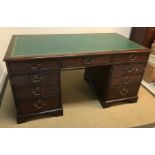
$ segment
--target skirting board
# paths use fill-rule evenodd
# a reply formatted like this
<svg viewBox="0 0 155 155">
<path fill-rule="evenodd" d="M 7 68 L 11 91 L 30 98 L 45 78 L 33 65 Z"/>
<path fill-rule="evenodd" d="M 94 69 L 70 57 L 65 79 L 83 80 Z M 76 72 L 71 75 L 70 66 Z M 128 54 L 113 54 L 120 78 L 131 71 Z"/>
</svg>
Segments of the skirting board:
<svg viewBox="0 0 155 155">
<path fill-rule="evenodd" d="M 148 83 L 143 80 L 142 79 L 142 84 L 149 92 L 155 96 L 155 83 Z"/>
<path fill-rule="evenodd" d="M 150 62 L 154 64 L 155 64 L 155 55 L 151 54 L 150 53 L 149 62 Z"/>
<path fill-rule="evenodd" d="M 148 83 L 143 80 L 142 79 L 142 83 L 141 83 L 143 87 L 147 89 L 149 92 L 155 96 L 155 82 L 153 83 Z M 149 62 L 150 62 L 154 64 L 155 64 L 155 55 L 151 54 L 150 53 Z"/>
<path fill-rule="evenodd" d="M 1 105 L 1 104 L 5 90 L 6 85 L 7 81 L 7 71 L 5 70 L 0 78 L 0 107 Z"/>
</svg>

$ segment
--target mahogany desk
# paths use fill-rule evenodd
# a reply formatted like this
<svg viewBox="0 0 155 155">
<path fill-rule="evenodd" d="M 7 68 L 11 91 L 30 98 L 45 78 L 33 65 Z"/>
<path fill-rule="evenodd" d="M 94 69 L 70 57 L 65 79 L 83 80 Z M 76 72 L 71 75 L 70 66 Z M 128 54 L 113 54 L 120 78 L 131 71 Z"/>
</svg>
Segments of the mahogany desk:
<svg viewBox="0 0 155 155">
<path fill-rule="evenodd" d="M 150 51 L 146 48 L 129 40 L 121 35 L 113 33 L 107 33 L 103 34 L 70 34 L 48 35 L 14 35 L 11 41 L 4 59 L 6 63 L 17 112 L 17 122 L 20 123 L 26 121 L 31 117 L 45 115 L 58 116 L 63 115 L 63 111 L 61 99 L 61 87 L 60 72 L 61 70 L 85 68 L 84 78 L 90 85 L 96 93 L 103 107 L 109 107 L 112 103 L 120 101 L 136 102 L 138 98 L 137 95 Z"/>
</svg>

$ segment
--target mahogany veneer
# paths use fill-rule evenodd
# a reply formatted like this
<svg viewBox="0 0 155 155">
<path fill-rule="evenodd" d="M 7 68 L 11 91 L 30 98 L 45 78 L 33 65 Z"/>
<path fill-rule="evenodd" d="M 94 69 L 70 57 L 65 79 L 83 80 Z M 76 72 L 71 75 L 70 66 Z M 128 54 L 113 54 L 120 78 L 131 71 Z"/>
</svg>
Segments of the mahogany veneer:
<svg viewBox="0 0 155 155">
<path fill-rule="evenodd" d="M 136 102 L 138 98 L 137 96 L 144 70 L 147 63 L 150 50 L 137 44 L 128 40 L 128 39 L 117 34 L 81 34 L 76 35 L 43 35 L 13 36 L 4 60 L 7 66 L 9 77 L 17 111 L 17 119 L 18 123 L 24 122 L 30 118 L 36 116 L 50 115 L 51 116 L 59 116 L 63 115 L 63 111 L 61 97 L 61 85 L 60 74 L 61 70 L 85 68 L 84 79 L 87 80 L 90 85 L 96 93 L 103 107 L 108 107 L 114 103 L 119 101 Z"/>
</svg>

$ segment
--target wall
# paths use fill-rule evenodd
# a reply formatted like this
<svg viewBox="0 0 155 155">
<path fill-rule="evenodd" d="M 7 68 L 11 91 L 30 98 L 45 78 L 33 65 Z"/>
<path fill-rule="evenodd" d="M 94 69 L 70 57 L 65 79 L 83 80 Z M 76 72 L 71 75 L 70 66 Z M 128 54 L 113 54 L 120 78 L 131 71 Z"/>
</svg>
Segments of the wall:
<svg viewBox="0 0 155 155">
<path fill-rule="evenodd" d="M 57 28 L 54 27 L 50 28 L 51 27 L 38 28 L 32 27 L 34 28 L 29 27 L 25 28 L 24 27 L 20 28 L 16 27 L 12 28 L 10 27 L 6 28 L 8 27 L 4 28 L 0 28 L 0 90 L 1 92 L 1 87 L 5 78 L 6 74 L 6 70 L 4 62 L 2 62 L 7 48 L 10 40 L 11 39 L 11 35 L 16 34 L 44 34 L 61 33 L 100 33 L 113 32 L 118 33 L 126 37 L 129 37 L 130 32 L 131 28 L 129 27 L 82 27 L 84 28 L 79 27 L 75 27 L 73 28 L 69 27 L 65 28 L 61 27 Z"/>
</svg>

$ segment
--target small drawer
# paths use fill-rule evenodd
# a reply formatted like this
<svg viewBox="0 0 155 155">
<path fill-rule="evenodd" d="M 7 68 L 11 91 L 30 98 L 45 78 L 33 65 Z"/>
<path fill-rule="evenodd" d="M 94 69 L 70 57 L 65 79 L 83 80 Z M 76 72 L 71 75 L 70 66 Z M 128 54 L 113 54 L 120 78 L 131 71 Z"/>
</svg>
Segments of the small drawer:
<svg viewBox="0 0 155 155">
<path fill-rule="evenodd" d="M 114 55 L 113 57 L 113 61 L 116 62 L 124 63 L 129 62 L 146 62 L 148 59 L 149 54 L 147 53 L 129 53 L 127 54 Z"/>
<path fill-rule="evenodd" d="M 69 67 L 67 68 L 72 67 L 80 67 L 100 65 L 108 64 L 112 62 L 112 57 L 108 55 L 104 55 L 99 56 L 91 56 L 85 57 L 87 56 L 83 57 L 71 58 L 66 58 L 62 59 L 62 67 Z"/>
<path fill-rule="evenodd" d="M 105 56 L 102 55 L 100 56 L 90 57 L 86 57 L 84 60 L 84 65 L 87 66 L 94 66 L 99 65 L 110 64 L 112 61 L 112 57 L 109 55 L 103 55 Z"/>
<path fill-rule="evenodd" d="M 118 85 L 131 85 L 129 86 L 139 84 L 141 81 L 142 75 L 131 75 L 129 76 L 113 76 L 111 80 L 110 87 L 112 87 Z"/>
<path fill-rule="evenodd" d="M 135 64 L 118 65 L 115 65 L 113 66 L 113 70 L 112 75 L 130 75 L 139 74 L 143 73 L 144 67 L 145 69 L 145 64 L 143 63 L 137 63 Z"/>
<path fill-rule="evenodd" d="M 14 92 L 17 100 L 24 101 L 22 100 L 36 99 L 36 98 L 44 96 L 45 97 L 56 95 L 59 93 L 59 86 L 57 85 L 53 85 L 49 86 L 41 86 L 29 87 L 14 89 Z"/>
<path fill-rule="evenodd" d="M 11 72 L 26 71 L 30 72 L 31 71 L 41 70 L 43 69 L 58 68 L 59 66 L 59 61 L 56 59 L 52 59 L 54 60 L 43 60 L 41 61 L 37 60 L 31 61 L 15 62 L 10 62 L 8 63 L 9 71 Z"/>
<path fill-rule="evenodd" d="M 128 98 L 137 96 L 138 91 L 139 87 L 139 85 L 134 85 L 136 86 L 119 86 L 111 87 L 109 90 L 108 96 L 108 100 L 112 100 L 119 99 Z"/>
<path fill-rule="evenodd" d="M 59 83 L 59 72 L 57 71 L 51 71 L 47 72 L 38 72 L 33 74 L 21 75 L 12 75 L 11 78 L 12 86 L 15 87 L 31 86 L 35 85 L 48 84 L 48 83 L 53 84 Z"/>
<path fill-rule="evenodd" d="M 18 101 L 19 110 L 20 108 L 20 113 L 24 114 L 25 113 L 41 112 L 45 112 L 43 111 L 48 110 L 54 109 L 52 110 L 59 108 L 61 108 L 61 105 L 59 96 L 52 96 L 54 97 L 46 98 L 39 98 L 34 100 L 30 100 L 19 102 Z"/>
<path fill-rule="evenodd" d="M 84 58 L 80 57 L 76 58 L 65 58 L 61 60 L 62 67 L 66 68 L 77 67 L 83 67 L 84 66 L 83 62 Z"/>
</svg>

